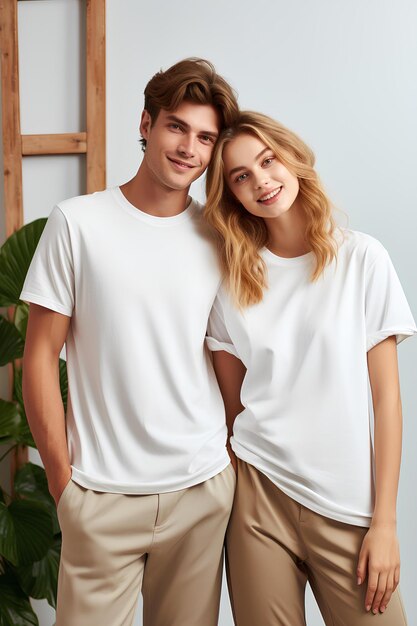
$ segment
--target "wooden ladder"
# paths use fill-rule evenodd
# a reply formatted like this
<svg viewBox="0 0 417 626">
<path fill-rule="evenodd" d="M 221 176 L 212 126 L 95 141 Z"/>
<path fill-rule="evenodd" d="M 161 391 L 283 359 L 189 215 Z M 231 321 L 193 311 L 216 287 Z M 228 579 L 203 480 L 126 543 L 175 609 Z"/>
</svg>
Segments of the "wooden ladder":
<svg viewBox="0 0 417 626">
<path fill-rule="evenodd" d="M 6 237 L 23 225 L 22 158 L 27 155 L 43 155 L 86 154 L 87 182 L 87 193 L 104 189 L 106 185 L 105 69 L 105 0 L 86 0 L 86 131 L 56 134 L 22 135 L 20 120 L 18 46 L 17 0 L 0 0 L 0 32 L 2 84 L 2 114 L 4 169 L 4 196 Z"/>
<path fill-rule="evenodd" d="M 22 158 L 27 155 L 45 155 L 86 154 L 86 162 L 87 174 L 86 179 L 87 193 L 104 189 L 106 185 L 105 57 L 105 0 L 86 0 L 86 131 L 61 134 L 21 135 L 20 112 L 18 45 L 17 0 L 0 0 L 0 35 L 1 58 L 2 103 L 3 152 L 4 162 L 4 197 L 6 238 L 20 228 L 24 224 L 22 182 Z M 11 460 L 11 473 L 12 481 L 16 469 L 28 461 L 27 446 L 17 446 Z M 12 388 L 13 371 L 10 365 L 10 388 Z"/>
</svg>

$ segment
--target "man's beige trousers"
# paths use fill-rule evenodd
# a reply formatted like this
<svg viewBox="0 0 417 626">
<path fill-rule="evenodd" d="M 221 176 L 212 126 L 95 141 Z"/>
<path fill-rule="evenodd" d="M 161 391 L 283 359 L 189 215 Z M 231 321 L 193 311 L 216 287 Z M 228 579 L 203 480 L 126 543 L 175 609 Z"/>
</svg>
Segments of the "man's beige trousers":
<svg viewBox="0 0 417 626">
<path fill-rule="evenodd" d="M 133 623 L 139 592 L 143 593 L 144 609 L 143 626 L 217 626 L 221 586 L 223 541 L 232 505 L 236 477 L 230 464 L 223 472 L 202 483 L 181 491 L 152 495 L 128 495 L 97 492 L 84 488 L 72 481 L 66 486 L 58 505 L 58 512 L 63 538 L 58 585 L 57 617 L 56 626 L 129 626 Z"/>
<path fill-rule="evenodd" d="M 405 626 L 407 622 L 398 591 L 394 593 L 384 613 L 375 615 L 364 610 L 366 583 L 359 587 L 356 582 L 356 571 L 359 552 L 367 528 L 341 523 L 322 516 L 306 508 L 284 494 L 267 477 L 250 465 L 239 460 L 235 500 L 227 535 L 227 562 L 229 588 L 236 626 L 305 626 L 304 594 L 307 580 L 311 586 L 326 626 Z"/>
</svg>

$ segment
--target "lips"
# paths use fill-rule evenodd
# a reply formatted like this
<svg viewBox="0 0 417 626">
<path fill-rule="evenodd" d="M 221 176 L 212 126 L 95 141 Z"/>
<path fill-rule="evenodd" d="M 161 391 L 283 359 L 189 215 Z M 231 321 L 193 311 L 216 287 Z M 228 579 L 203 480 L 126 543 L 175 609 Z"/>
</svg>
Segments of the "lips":
<svg viewBox="0 0 417 626">
<path fill-rule="evenodd" d="M 272 191 L 266 194 L 265 194 L 258 199 L 257 202 L 264 203 L 275 198 L 280 192 L 282 190 L 282 186 L 280 186 Z"/>
<path fill-rule="evenodd" d="M 197 166 L 178 160 L 168 157 L 167 157 L 169 161 L 182 168 L 186 170 L 187 169 L 192 169 Z"/>
</svg>

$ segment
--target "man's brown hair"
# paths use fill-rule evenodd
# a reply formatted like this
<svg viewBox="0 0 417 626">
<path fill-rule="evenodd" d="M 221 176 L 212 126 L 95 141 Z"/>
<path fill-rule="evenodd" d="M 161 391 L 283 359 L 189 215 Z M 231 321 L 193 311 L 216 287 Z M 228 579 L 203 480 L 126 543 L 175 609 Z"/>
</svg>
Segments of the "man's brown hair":
<svg viewBox="0 0 417 626">
<path fill-rule="evenodd" d="M 234 91 L 224 78 L 218 75 L 212 63 L 204 59 L 198 58 L 187 58 L 177 63 L 164 71 L 160 71 L 151 78 L 144 91 L 145 99 L 144 107 L 151 117 L 152 124 L 155 122 L 161 109 L 172 111 L 178 108 L 183 101 L 199 104 L 206 104 L 214 106 L 220 114 L 221 126 L 223 128 L 232 125 L 238 113 L 238 105 Z M 146 146 L 146 141 L 143 137 L 141 141 L 144 150 Z"/>
</svg>

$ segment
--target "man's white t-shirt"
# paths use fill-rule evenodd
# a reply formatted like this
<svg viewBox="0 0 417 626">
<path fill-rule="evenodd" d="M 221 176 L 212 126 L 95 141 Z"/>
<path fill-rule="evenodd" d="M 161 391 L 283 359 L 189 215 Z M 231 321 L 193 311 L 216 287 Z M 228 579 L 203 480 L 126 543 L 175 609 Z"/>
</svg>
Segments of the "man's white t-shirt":
<svg viewBox="0 0 417 626">
<path fill-rule="evenodd" d="M 310 281 L 315 259 L 312 252 L 296 258 L 280 258 L 266 249 L 262 253 L 267 267 L 269 285 L 262 302 L 239 312 L 222 285 L 211 314 L 207 341 L 211 350 L 224 350 L 239 357 L 247 369 L 240 397 L 245 410 L 236 417 L 231 445 L 236 455 L 262 472 L 291 498 L 324 516 L 355 525 L 369 526 L 373 510 L 373 461 L 368 386 L 367 351 L 389 336 L 396 335 L 398 342 L 417 331 L 400 283 L 387 253 L 380 243 L 366 234 L 347 230 L 339 232 L 341 240 L 337 260 L 330 264 L 316 282 Z"/>
<path fill-rule="evenodd" d="M 148 494 L 179 490 L 206 480 L 223 470 L 230 462 L 225 446 L 227 434 L 223 404 L 205 342 L 208 317 L 221 280 L 215 252 L 204 225 L 201 206 L 193 201 L 179 216 L 160 218 L 144 213 L 129 203 L 118 187 L 105 191 L 66 200 L 53 209 L 41 238 L 24 284 L 21 298 L 72 317 L 66 344 L 69 392 L 66 420 L 68 444 L 73 481 L 93 490 L 135 494 Z"/>
</svg>

